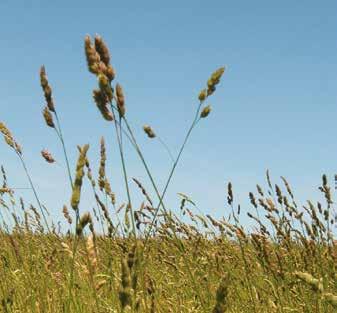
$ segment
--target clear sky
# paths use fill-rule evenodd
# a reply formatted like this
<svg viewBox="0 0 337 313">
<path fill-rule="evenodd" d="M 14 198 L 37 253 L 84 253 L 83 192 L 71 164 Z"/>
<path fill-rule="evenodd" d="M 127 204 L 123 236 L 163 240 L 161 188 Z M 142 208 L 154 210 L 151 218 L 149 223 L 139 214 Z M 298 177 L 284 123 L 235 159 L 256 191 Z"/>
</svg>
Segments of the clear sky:
<svg viewBox="0 0 337 313">
<path fill-rule="evenodd" d="M 120 202 L 126 201 L 121 174 L 117 145 L 112 126 L 103 121 L 92 100 L 91 93 L 96 84 L 95 77 L 87 71 L 83 48 L 83 39 L 86 34 L 101 34 L 111 49 L 112 62 L 117 72 L 116 80 L 123 85 L 126 95 L 127 115 L 133 126 L 157 181 L 161 187 L 166 180 L 171 163 L 165 151 L 158 142 L 150 141 L 143 134 L 141 128 L 144 123 L 149 123 L 176 154 L 193 116 L 199 91 L 204 87 L 211 72 L 224 64 L 228 67 L 215 95 L 208 100 L 214 110 L 194 133 L 175 175 L 168 193 L 167 203 L 175 210 L 179 207 L 177 192 L 189 194 L 203 211 L 219 217 L 225 214 L 226 184 L 232 180 L 236 199 L 246 205 L 248 192 L 254 190 L 256 182 L 265 187 L 265 170 L 270 169 L 274 182 L 279 182 L 279 175 L 287 177 L 300 200 L 316 199 L 322 174 L 326 173 L 331 181 L 337 170 L 336 118 L 337 114 L 337 2 L 332 0 L 320 1 L 118 1 L 28 1 L 1 0 L 0 5 L 0 63 L 0 120 L 5 122 L 23 147 L 25 158 L 43 201 L 59 219 L 63 203 L 69 204 L 70 190 L 65 171 L 62 166 L 46 164 L 39 154 L 43 148 L 49 149 L 62 164 L 63 158 L 60 146 L 53 131 L 45 126 L 41 113 L 44 103 L 38 75 L 40 65 L 45 65 L 63 127 L 73 170 L 77 156 L 76 144 L 90 143 L 89 157 L 96 173 L 99 151 L 99 138 L 103 135 L 107 140 L 108 163 L 107 174 Z M 0 164 L 4 164 L 8 172 L 10 186 L 15 187 L 29 186 L 17 159 L 5 144 L 0 144 Z M 129 174 L 141 180 L 150 191 L 151 187 L 142 166 L 131 149 L 127 149 Z M 93 205 L 90 196 L 85 197 L 81 210 L 88 210 Z M 33 200 L 30 191 L 21 191 L 24 198 Z M 139 201 L 138 190 L 132 189 L 133 197 Z"/>
</svg>

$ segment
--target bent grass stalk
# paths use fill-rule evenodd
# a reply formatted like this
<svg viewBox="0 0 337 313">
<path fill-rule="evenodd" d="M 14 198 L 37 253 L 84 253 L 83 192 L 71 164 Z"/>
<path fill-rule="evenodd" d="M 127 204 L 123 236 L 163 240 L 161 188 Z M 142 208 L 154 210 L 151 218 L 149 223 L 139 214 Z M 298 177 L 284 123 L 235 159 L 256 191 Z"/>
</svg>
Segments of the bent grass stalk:
<svg viewBox="0 0 337 313">
<path fill-rule="evenodd" d="M 136 147 L 136 151 L 140 157 L 153 186 L 159 199 L 159 203 L 156 209 L 148 230 L 145 236 L 144 250 L 150 235 L 158 214 L 161 205 L 166 215 L 167 211 L 163 203 L 163 199 L 165 195 L 177 165 L 193 129 L 197 124 L 201 118 L 205 118 L 210 112 L 210 106 L 207 106 L 202 112 L 200 116 L 201 107 L 205 99 L 214 92 L 216 83 L 218 85 L 221 75 L 223 74 L 224 68 L 222 68 L 212 74 L 211 78 L 208 82 L 209 89 L 206 94 L 204 90 L 200 93 L 199 98 L 200 102 L 197 108 L 195 117 L 186 135 L 175 162 L 174 163 L 163 191 L 161 195 L 160 195 L 152 176 L 141 151 L 134 136 L 130 126 L 125 117 L 124 112 L 122 115 L 130 135 Z M 114 108 L 111 102 L 110 104 L 112 111 Z M 178 239 L 176 235 L 174 231 L 174 236 Z"/>
<path fill-rule="evenodd" d="M 19 158 L 24 169 L 25 173 L 27 177 L 32 190 L 33 190 L 34 196 L 36 200 L 45 223 L 48 231 L 50 232 L 50 230 L 48 222 L 46 217 L 44 213 L 44 209 L 41 203 L 34 185 L 31 177 L 28 170 L 22 155 L 22 151 L 21 147 L 15 140 L 10 131 L 6 126 L 4 123 L 0 122 L 0 132 L 3 136 L 5 141 L 9 147 L 11 147 Z"/>
<path fill-rule="evenodd" d="M 25 172 L 32 190 L 33 190 L 34 195 L 39 207 L 40 211 L 42 215 L 47 228 L 48 232 L 50 232 L 50 228 L 46 217 L 44 212 L 45 210 L 41 203 L 34 185 L 31 177 L 29 173 L 23 158 L 20 154 L 17 154 L 19 157 Z"/>
<path fill-rule="evenodd" d="M 159 203 L 157 207 L 156 208 L 155 213 L 152 220 L 145 238 L 145 242 L 144 246 L 145 246 L 151 233 L 153 227 L 159 211 L 160 206 L 163 204 L 163 200 L 169 185 L 179 161 L 183 151 L 192 132 L 197 123 L 200 119 L 199 116 L 202 103 L 203 102 L 200 102 L 197 108 L 195 117 L 186 135 L 175 161 L 171 170 L 163 191 L 161 195 L 159 195 Z M 164 209 L 166 212 L 165 208 Z"/>
<path fill-rule="evenodd" d="M 145 249 L 153 227 L 159 211 L 160 206 L 162 206 L 164 213 L 168 215 L 168 213 L 164 205 L 163 200 L 171 179 L 174 173 L 176 167 L 179 161 L 181 155 L 185 147 L 189 137 L 192 131 L 196 124 L 199 120 L 199 114 L 202 103 L 201 101 L 197 109 L 195 117 L 189 130 L 188 131 L 182 146 L 176 159 L 173 166 L 163 192 L 162 195 L 160 195 L 151 173 L 149 169 L 141 151 L 139 147 L 129 124 L 124 115 L 124 120 L 130 135 L 135 145 L 137 153 L 140 157 L 149 177 L 159 199 L 159 203 L 156 209 L 152 220 L 148 230 L 145 235 L 145 241 L 143 247 L 143 253 Z M 194 276 L 186 258 L 184 251 L 184 247 L 174 231 L 173 234 L 179 245 L 182 250 L 182 255 L 190 276 L 194 283 L 194 285 L 197 290 L 199 298 L 203 307 L 204 307 L 204 303 L 200 293 L 199 285 L 196 282 Z"/>
</svg>

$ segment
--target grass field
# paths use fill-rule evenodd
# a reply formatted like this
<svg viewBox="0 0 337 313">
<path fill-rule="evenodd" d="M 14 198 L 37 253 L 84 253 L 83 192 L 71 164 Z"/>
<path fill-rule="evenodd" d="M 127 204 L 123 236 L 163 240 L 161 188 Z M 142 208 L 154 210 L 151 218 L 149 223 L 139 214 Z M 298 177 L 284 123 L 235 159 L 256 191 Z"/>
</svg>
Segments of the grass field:
<svg viewBox="0 0 337 313">
<path fill-rule="evenodd" d="M 336 224 L 332 196 L 327 177 L 323 174 L 320 189 L 322 196 L 321 202 L 298 204 L 286 179 L 281 177 L 280 184 L 275 184 L 266 172 L 266 190 L 258 186 L 249 195 L 251 206 L 243 210 L 235 198 L 232 185 L 228 182 L 226 217 L 216 219 L 199 211 L 191 199 L 181 193 L 180 212 L 174 212 L 165 206 L 165 194 L 191 134 L 201 121 L 212 112 L 208 100 L 217 89 L 225 68 L 214 71 L 199 95 L 194 118 L 177 156 L 173 157 L 173 164 L 164 190 L 160 191 L 135 137 L 142 135 L 148 136 L 150 140 L 158 139 L 150 125 L 144 125 L 144 134 L 136 134 L 128 120 L 123 88 L 115 81 L 115 71 L 110 62 L 110 53 L 103 39 L 97 35 L 93 40 L 87 35 L 84 43 L 89 72 L 98 77 L 98 86 L 93 92 L 93 98 L 103 118 L 110 122 L 117 139 L 127 198 L 125 203 L 117 203 L 105 171 L 106 153 L 104 138 L 100 140 L 101 153 L 98 174 L 92 172 L 91 164 L 96 161 L 88 158 L 89 145 L 79 146 L 76 166 L 69 163 L 56 105 L 53 100 L 52 90 L 44 66 L 40 72 L 41 84 L 46 103 L 43 114 L 46 125 L 54 130 L 64 156 L 64 162 L 73 195 L 63 208 L 65 231 L 59 231 L 57 223 L 49 219 L 48 210 L 40 200 L 24 157 L 24 150 L 4 122 L 0 122 L 0 130 L 7 145 L 18 157 L 36 200 L 33 204 L 25 203 L 11 187 L 4 165 L 1 169 L 2 175 L 0 193 L 0 312 L 16 312 L 89 312 L 99 313 L 112 312 L 233 312 L 266 312 L 337 312 L 337 243 L 333 234 Z M 133 147 L 151 182 L 151 186 L 146 188 L 128 172 L 123 147 L 123 140 Z M 89 212 L 81 209 L 81 193 L 84 180 L 89 181 L 97 207 Z M 132 203 L 130 193 L 131 188 L 138 188 L 144 199 L 143 203 Z M 255 227 L 250 232 L 241 223 L 243 214 L 248 215 Z M 54 158 L 46 149 L 40 152 L 47 163 L 55 163 Z"/>
</svg>

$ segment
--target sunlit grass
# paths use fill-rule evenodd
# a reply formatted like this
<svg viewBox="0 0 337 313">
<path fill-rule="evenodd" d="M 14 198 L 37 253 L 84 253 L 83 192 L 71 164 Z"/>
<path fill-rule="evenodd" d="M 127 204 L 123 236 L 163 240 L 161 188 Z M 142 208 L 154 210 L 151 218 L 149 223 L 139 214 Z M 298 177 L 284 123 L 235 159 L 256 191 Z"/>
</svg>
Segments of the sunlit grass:
<svg viewBox="0 0 337 313">
<path fill-rule="evenodd" d="M 298 204 L 286 179 L 281 176 L 281 185 L 272 183 L 268 171 L 266 177 L 268 187 L 264 190 L 258 184 L 256 191 L 249 193 L 251 208 L 242 208 L 235 198 L 232 184 L 228 182 L 226 216 L 219 219 L 203 214 L 190 198 L 181 193 L 180 212 L 172 211 L 166 206 L 165 195 L 187 143 L 194 130 L 204 118 L 210 118 L 211 108 L 207 101 L 217 88 L 225 69 L 221 67 L 212 74 L 198 96 L 193 119 L 186 134 L 182 135 L 182 144 L 176 156 L 149 125 L 144 125 L 144 133 L 135 133 L 127 116 L 127 103 L 124 90 L 120 84 L 114 84 L 116 73 L 110 62 L 110 53 L 102 38 L 97 36 L 92 40 L 85 36 L 85 52 L 89 71 L 97 77 L 97 87 L 93 92 L 93 99 L 103 119 L 109 122 L 117 140 L 127 200 L 118 203 L 105 171 L 107 157 L 104 137 L 100 142 L 100 160 L 88 160 L 89 145 L 78 146 L 78 158 L 76 164 L 70 164 L 57 110 L 44 65 L 40 71 L 40 80 L 46 104 L 42 111 L 45 124 L 54 130 L 64 155 L 65 166 L 72 194 L 70 201 L 66 199 L 62 210 L 65 228 L 59 230 L 58 221 L 49 220 L 48 209 L 41 202 L 34 184 L 34 173 L 30 173 L 24 152 L 28 147 L 22 147 L 7 126 L 1 121 L 0 130 L 6 143 L 16 154 L 35 197 L 35 203 L 29 204 L 19 197 L 19 191 L 11 189 L 5 168 L 1 166 L 2 184 L 0 191 L 0 312 L 16 312 L 67 312 L 170 312 L 174 313 L 195 312 L 255 312 L 337 312 L 337 248 L 333 233 L 336 223 L 332 197 L 327 178 L 324 174 L 320 188 L 323 201 L 316 204 L 309 201 L 303 206 Z M 137 141 L 137 136 L 146 136 L 151 140 L 159 140 L 173 161 L 164 189 L 160 190 Z M 132 146 L 148 176 L 151 186 L 147 188 L 129 172 L 124 150 L 126 144 Z M 81 203 L 82 183 L 88 180 L 96 206 L 87 212 L 85 203 Z M 143 197 L 143 203 L 135 203 L 131 197 L 130 188 L 135 188 Z M 256 226 L 250 232 L 240 223 L 246 215 Z M 56 161 L 45 148 L 40 154 L 50 164 Z M 98 174 L 92 172 L 91 162 L 99 163 Z"/>
</svg>

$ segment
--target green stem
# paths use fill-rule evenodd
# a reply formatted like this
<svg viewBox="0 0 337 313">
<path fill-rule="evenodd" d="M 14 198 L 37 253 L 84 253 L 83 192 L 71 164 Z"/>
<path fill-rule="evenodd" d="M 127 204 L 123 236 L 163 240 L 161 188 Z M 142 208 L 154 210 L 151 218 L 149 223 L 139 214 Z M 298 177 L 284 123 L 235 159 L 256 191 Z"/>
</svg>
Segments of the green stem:
<svg viewBox="0 0 337 313">
<path fill-rule="evenodd" d="M 167 190 L 174 173 L 183 151 L 190 136 L 192 131 L 199 120 L 199 116 L 201 105 L 203 103 L 200 102 L 197 109 L 195 117 L 186 135 L 177 157 L 170 172 L 169 176 L 161 196 L 159 198 L 159 203 L 156 209 L 151 223 L 148 231 L 146 235 L 144 246 L 145 246 L 149 237 L 153 227 L 159 211 L 159 209 L 162 203 Z"/>
<path fill-rule="evenodd" d="M 164 212 L 167 216 L 167 211 L 164 205 L 163 200 L 164 197 L 172 177 L 178 163 L 180 159 L 181 155 L 193 129 L 196 125 L 200 119 L 199 116 L 202 103 L 200 102 L 196 111 L 194 119 L 188 131 L 182 146 L 172 168 L 168 179 L 163 192 L 162 195 L 160 195 L 153 178 L 141 151 L 139 147 L 129 124 L 128 123 L 126 118 L 124 116 L 124 120 L 131 137 L 133 141 L 134 146 L 139 156 L 140 157 L 157 195 L 159 199 L 159 203 L 152 220 L 150 225 L 150 229 L 148 231 L 145 236 L 145 240 L 143 250 L 144 251 L 157 216 L 159 211 L 160 206 L 162 206 Z M 185 256 L 185 251 L 184 247 L 174 231 L 173 231 L 176 240 L 180 243 L 180 248 L 188 270 L 190 276 L 195 286 L 196 286 L 198 295 L 202 305 L 204 308 L 204 303 L 202 299 L 198 285 L 196 282 L 192 272 Z"/>
<path fill-rule="evenodd" d="M 46 216 L 45 216 L 43 208 L 38 196 L 35 188 L 30 175 L 27 168 L 23 158 L 21 155 L 22 154 L 17 153 L 20 159 L 25 172 L 27 177 L 29 181 L 29 183 L 33 191 L 35 198 L 37 202 L 42 215 L 47 228 L 48 232 L 50 232 L 50 230 L 48 222 Z"/>
<path fill-rule="evenodd" d="M 75 258 L 76 253 L 78 244 L 78 239 L 79 239 L 77 234 L 76 231 L 79 221 L 79 214 L 78 209 L 76 213 L 75 230 L 75 235 L 73 247 L 72 252 L 72 258 L 69 283 L 68 291 L 67 308 L 66 312 L 70 312 L 70 301 L 72 296 L 72 292 L 74 276 Z"/>
<path fill-rule="evenodd" d="M 58 134 L 60 140 L 62 145 L 63 151 L 65 157 L 67 169 L 69 179 L 71 186 L 72 190 L 74 188 L 73 183 L 72 177 L 71 174 L 70 166 L 67 153 L 66 150 L 65 144 L 62 133 L 60 122 L 56 111 L 54 111 L 58 128 L 57 134 Z"/>
<path fill-rule="evenodd" d="M 169 148 L 165 142 L 158 136 L 157 137 L 158 141 L 160 142 L 167 152 L 170 157 L 171 161 L 174 163 L 175 160 Z"/>
<path fill-rule="evenodd" d="M 118 143 L 121 161 L 125 185 L 127 194 L 128 202 L 128 206 L 130 210 L 131 220 L 132 224 L 133 234 L 136 238 L 136 230 L 133 212 L 129 187 L 127 173 L 126 168 L 125 161 L 122 144 L 121 136 L 122 135 L 118 132 L 121 131 L 121 120 L 120 118 L 119 123 L 120 130 L 118 130 L 117 123 L 114 123 L 116 132 L 116 135 Z M 111 105 L 112 110 L 113 108 L 112 103 L 110 103 Z M 116 113 L 113 109 L 115 115 L 116 117 Z"/>
</svg>

